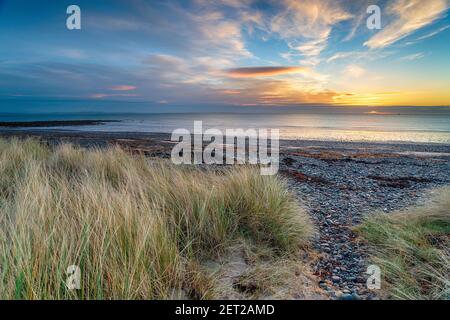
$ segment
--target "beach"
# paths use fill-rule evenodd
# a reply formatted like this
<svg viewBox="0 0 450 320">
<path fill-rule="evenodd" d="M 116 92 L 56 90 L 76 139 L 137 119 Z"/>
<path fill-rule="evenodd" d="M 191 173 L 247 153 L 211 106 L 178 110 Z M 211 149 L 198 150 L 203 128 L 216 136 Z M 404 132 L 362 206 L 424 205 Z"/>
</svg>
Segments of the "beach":
<svg viewBox="0 0 450 320">
<path fill-rule="evenodd" d="M 287 179 L 290 191 L 297 195 L 298 201 L 307 211 L 314 222 L 316 230 L 310 254 L 304 258 L 311 267 L 319 285 L 330 298 L 367 299 L 377 298 L 377 293 L 366 289 L 366 271 L 369 264 L 368 253 L 365 243 L 358 238 L 353 229 L 368 215 L 378 212 L 387 213 L 410 206 L 426 202 L 430 191 L 438 187 L 450 184 L 450 144 L 344 142 L 296 140 L 280 140 L 280 166 L 279 175 Z M 97 147 L 102 148 L 112 145 L 117 145 L 133 153 L 145 154 L 149 158 L 170 158 L 170 151 L 174 144 L 167 133 L 97 132 L 85 132 L 49 129 L 44 130 L 36 129 L 2 129 L 0 133 L 0 137 L 6 138 L 17 137 L 35 137 L 51 145 L 56 145 L 65 142 L 88 148 Z"/>
</svg>

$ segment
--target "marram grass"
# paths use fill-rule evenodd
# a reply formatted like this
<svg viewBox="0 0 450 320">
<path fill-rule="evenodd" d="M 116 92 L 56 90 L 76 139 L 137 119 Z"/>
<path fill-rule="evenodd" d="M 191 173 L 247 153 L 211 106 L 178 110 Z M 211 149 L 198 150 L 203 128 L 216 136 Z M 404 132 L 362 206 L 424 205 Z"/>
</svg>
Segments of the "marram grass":
<svg viewBox="0 0 450 320">
<path fill-rule="evenodd" d="M 433 299 L 450 299 L 450 188 L 446 187 L 436 191 L 428 203 L 422 206 L 408 208 L 399 212 L 388 214 L 375 214 L 370 217 L 357 229 L 368 242 L 371 252 L 373 262 L 382 268 L 382 277 L 381 288 L 388 298 L 422 300 Z"/>
<path fill-rule="evenodd" d="M 52 149 L 35 140 L 0 141 L 0 299 L 170 299 L 174 291 L 195 292 L 194 298 L 212 298 L 210 284 L 205 284 L 205 277 L 192 267 L 219 254 L 237 238 L 242 237 L 271 248 L 281 254 L 292 252 L 306 244 L 311 233 L 311 223 L 289 193 L 281 180 L 276 177 L 261 176 L 257 168 L 237 167 L 217 171 L 175 166 L 167 161 L 150 161 L 143 156 L 131 155 L 116 147 L 88 150 L 64 144 Z M 68 290 L 66 269 L 72 264 L 81 268 L 81 290 Z"/>
</svg>

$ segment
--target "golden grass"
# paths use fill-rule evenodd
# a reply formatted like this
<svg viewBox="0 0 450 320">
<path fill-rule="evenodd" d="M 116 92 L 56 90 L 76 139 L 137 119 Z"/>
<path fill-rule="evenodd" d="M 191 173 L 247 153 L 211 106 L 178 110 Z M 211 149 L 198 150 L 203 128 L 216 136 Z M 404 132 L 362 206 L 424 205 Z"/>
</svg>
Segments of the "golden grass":
<svg viewBox="0 0 450 320">
<path fill-rule="evenodd" d="M 373 262 L 382 268 L 382 288 L 386 297 L 398 299 L 450 299 L 450 187 L 437 190 L 428 204 L 418 207 L 412 207 L 392 214 L 376 214 L 370 217 L 357 229 L 368 242 L 372 253 Z"/>
<path fill-rule="evenodd" d="M 166 161 L 150 161 L 143 156 L 130 155 L 118 147 L 88 150 L 65 144 L 52 149 L 34 140 L 18 141 L 0 141 L 0 297 L 4 299 L 163 299 L 172 298 L 174 292 L 182 290 L 192 298 L 214 298 L 214 274 L 199 272 L 202 263 L 218 256 L 237 239 L 244 238 L 269 248 L 273 255 L 283 256 L 295 251 L 307 242 L 312 230 L 310 221 L 291 196 L 282 181 L 276 177 L 261 176 L 256 168 L 242 167 L 214 171 L 175 166 Z M 66 270 L 69 265 L 78 265 L 81 270 L 81 290 L 68 290 L 66 286 Z"/>
</svg>

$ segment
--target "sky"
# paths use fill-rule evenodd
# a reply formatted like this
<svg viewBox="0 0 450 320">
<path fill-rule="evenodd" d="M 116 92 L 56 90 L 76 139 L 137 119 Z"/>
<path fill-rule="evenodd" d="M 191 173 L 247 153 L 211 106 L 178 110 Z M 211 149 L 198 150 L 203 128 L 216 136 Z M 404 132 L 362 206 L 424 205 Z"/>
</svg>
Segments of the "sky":
<svg viewBox="0 0 450 320">
<path fill-rule="evenodd" d="M 90 101 L 94 104 L 120 101 L 145 103 L 142 112 L 152 108 L 169 109 L 174 106 L 206 106 L 210 108 L 266 106 L 264 107 L 316 105 L 401 106 L 450 106 L 450 0 L 266 0 L 195 0 L 189 1 L 99 0 L 41 1 L 0 0 L 0 112 L 5 111 L 12 101 Z M 67 7 L 74 4 L 81 8 L 81 30 L 67 30 Z M 367 13 L 369 5 L 377 5 L 381 10 L 381 29 L 368 29 L 366 21 L 372 15 Z"/>
</svg>

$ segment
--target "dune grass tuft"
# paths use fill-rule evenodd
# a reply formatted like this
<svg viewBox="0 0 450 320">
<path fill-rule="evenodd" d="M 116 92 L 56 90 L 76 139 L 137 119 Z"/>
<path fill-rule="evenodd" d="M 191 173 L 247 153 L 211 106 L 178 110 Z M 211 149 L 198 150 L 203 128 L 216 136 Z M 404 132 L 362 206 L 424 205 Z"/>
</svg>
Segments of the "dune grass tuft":
<svg viewBox="0 0 450 320">
<path fill-rule="evenodd" d="M 434 195 L 429 203 L 423 206 L 408 208 L 399 212 L 388 214 L 377 214 L 369 217 L 358 229 L 362 236 L 367 240 L 372 252 L 373 262 L 381 267 L 383 280 L 382 285 L 387 296 L 396 299 L 450 299 L 450 191 L 448 187 L 440 190 Z"/>
<path fill-rule="evenodd" d="M 306 244 L 311 233 L 311 224 L 306 215 L 299 207 L 280 178 L 261 176 L 256 168 L 242 167 L 217 170 L 175 166 L 166 161 L 147 159 L 143 156 L 131 155 L 117 147 L 102 149 L 82 149 L 65 143 L 53 149 L 33 140 L 20 140 L 0 141 L 0 299 L 170 299 L 177 290 L 189 293 L 190 298 L 212 298 L 213 289 L 207 275 L 198 272 L 201 262 L 221 254 L 234 240 L 243 237 L 271 248 L 279 255 L 287 254 Z M 66 270 L 72 264 L 81 268 L 81 290 L 68 290 L 66 286 Z"/>
</svg>

